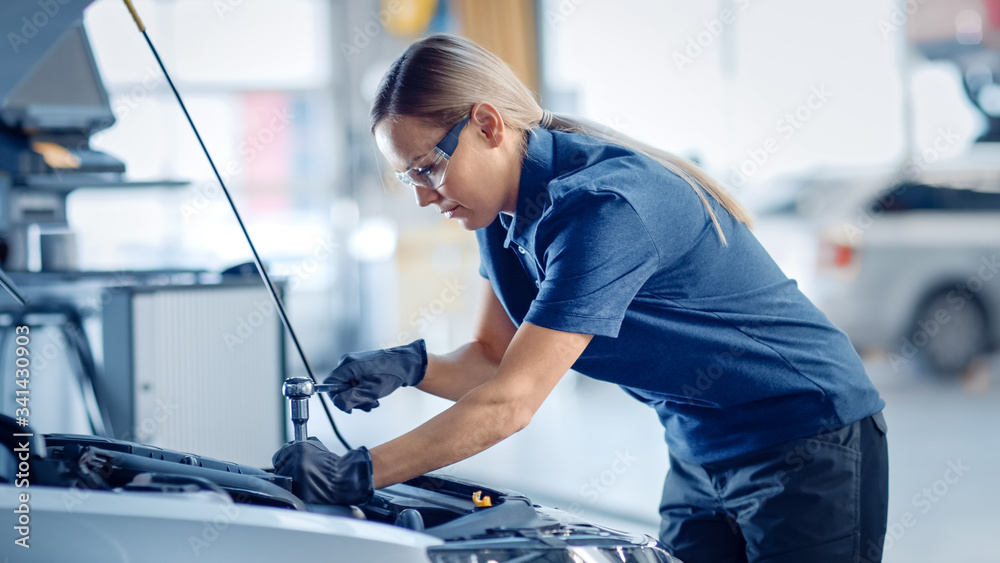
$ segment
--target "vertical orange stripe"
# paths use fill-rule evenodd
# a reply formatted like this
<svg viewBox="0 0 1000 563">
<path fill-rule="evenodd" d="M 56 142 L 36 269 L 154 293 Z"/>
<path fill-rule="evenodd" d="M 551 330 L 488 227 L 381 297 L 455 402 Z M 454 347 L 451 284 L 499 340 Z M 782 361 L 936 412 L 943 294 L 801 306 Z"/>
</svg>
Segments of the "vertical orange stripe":
<svg viewBox="0 0 1000 563">
<path fill-rule="evenodd" d="M 537 31 L 535 0 L 456 0 L 457 19 L 461 22 L 464 36 L 478 43 L 495 54 L 508 63 L 520 79 L 536 93 L 539 89 Z"/>
</svg>

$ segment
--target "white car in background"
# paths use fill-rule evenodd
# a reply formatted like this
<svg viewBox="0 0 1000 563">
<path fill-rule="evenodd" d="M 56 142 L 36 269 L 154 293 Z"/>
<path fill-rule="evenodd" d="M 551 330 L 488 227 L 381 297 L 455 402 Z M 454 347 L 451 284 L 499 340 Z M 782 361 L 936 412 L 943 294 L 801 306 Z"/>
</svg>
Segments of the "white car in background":
<svg viewBox="0 0 1000 563">
<path fill-rule="evenodd" d="M 851 340 L 859 351 L 881 353 L 895 372 L 919 366 L 944 377 L 958 375 L 979 357 L 996 348 L 1000 337 L 1000 143 L 978 143 L 962 156 L 907 170 L 876 170 L 815 174 L 782 181 L 770 186 L 769 202 L 749 202 L 759 218 L 758 237 L 789 276 L 798 280 L 803 290 Z"/>
</svg>

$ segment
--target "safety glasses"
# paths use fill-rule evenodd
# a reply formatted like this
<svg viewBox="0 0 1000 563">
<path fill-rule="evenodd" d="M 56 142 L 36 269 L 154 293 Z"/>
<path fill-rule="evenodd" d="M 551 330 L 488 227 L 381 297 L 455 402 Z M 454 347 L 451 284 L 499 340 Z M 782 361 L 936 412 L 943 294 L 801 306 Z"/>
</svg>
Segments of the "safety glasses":
<svg viewBox="0 0 1000 563">
<path fill-rule="evenodd" d="M 446 170 L 451 158 L 458 146 L 460 133 L 471 118 L 471 113 L 453 127 L 449 132 L 432 150 L 433 159 L 430 163 L 420 167 L 411 167 L 401 172 L 396 170 L 395 175 L 399 181 L 412 187 L 418 186 L 436 190 L 440 187 L 443 182 Z"/>
</svg>

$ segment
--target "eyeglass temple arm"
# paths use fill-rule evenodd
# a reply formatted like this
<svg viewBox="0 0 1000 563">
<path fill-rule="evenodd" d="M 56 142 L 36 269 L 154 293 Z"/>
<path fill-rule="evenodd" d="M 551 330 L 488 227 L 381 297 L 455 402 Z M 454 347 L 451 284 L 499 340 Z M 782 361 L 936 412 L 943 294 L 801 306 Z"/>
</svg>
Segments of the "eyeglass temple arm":
<svg viewBox="0 0 1000 563">
<path fill-rule="evenodd" d="M 445 137 L 437 146 L 437 148 L 449 157 L 453 154 L 458 145 L 460 133 L 471 117 L 471 113 L 453 127 Z"/>
</svg>

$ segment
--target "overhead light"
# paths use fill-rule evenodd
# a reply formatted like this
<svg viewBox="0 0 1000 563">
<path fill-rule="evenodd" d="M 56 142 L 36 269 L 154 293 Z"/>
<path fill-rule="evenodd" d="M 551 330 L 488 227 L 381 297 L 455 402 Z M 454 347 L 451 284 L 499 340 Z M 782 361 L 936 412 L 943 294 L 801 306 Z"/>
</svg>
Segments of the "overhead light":
<svg viewBox="0 0 1000 563">
<path fill-rule="evenodd" d="M 397 243 L 397 232 L 395 223 L 385 217 L 375 217 L 368 219 L 362 220 L 356 230 L 351 234 L 348 244 L 348 250 L 352 257 L 361 262 L 375 262 L 387 260 L 394 255 Z"/>
</svg>

